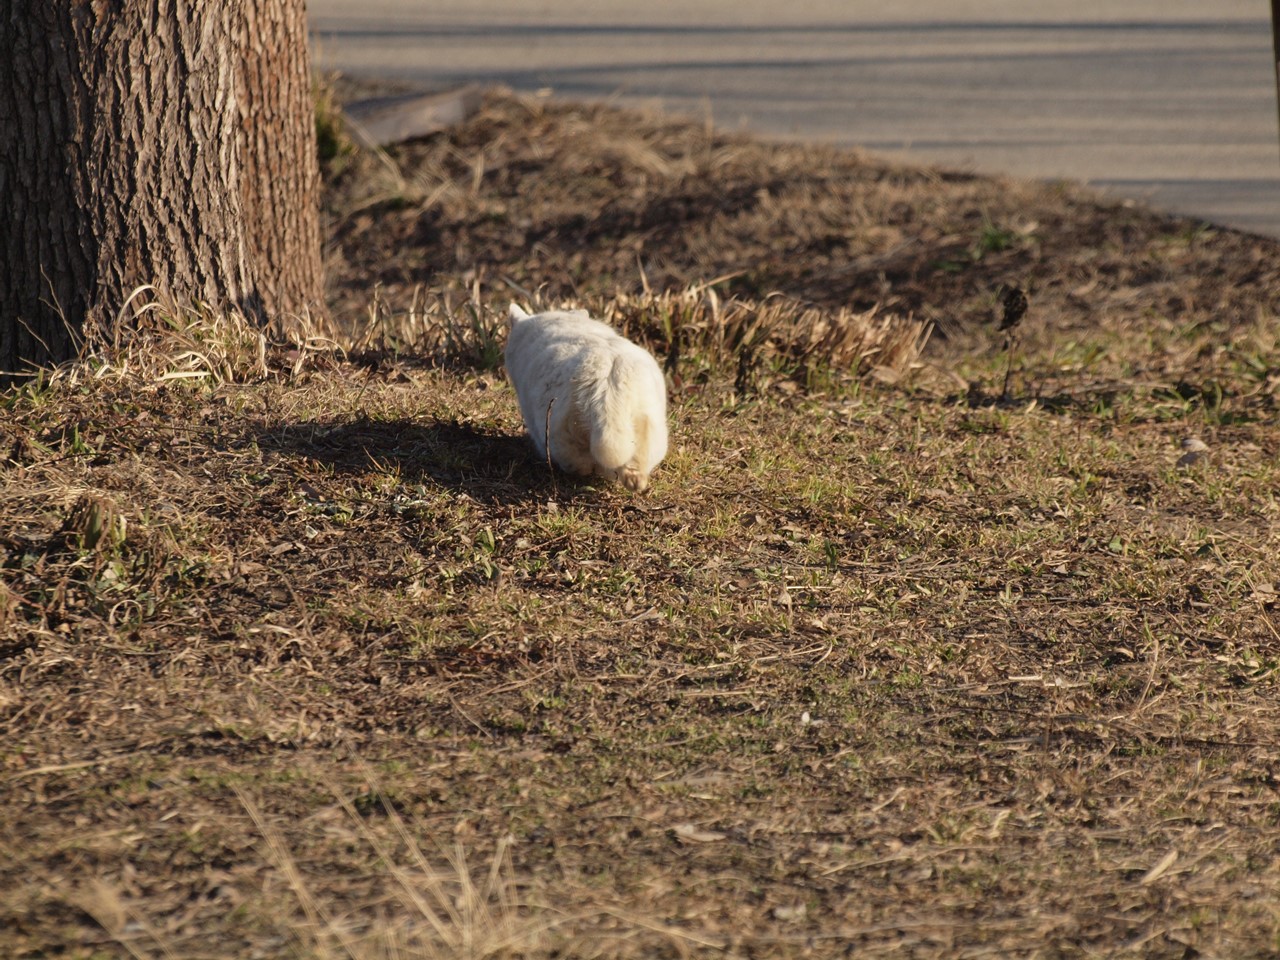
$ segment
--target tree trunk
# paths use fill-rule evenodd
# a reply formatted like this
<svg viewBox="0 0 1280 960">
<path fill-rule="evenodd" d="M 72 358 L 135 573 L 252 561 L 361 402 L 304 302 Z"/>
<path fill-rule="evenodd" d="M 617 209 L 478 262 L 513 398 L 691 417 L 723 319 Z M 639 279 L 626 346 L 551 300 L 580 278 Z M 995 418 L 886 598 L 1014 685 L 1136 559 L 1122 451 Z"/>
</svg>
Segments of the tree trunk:
<svg viewBox="0 0 1280 960">
<path fill-rule="evenodd" d="M 176 0 L 9 0 L 0 25 L 0 197 L 7 201 L 0 222 L 0 371 L 14 371 L 72 357 L 82 331 L 114 324 L 131 292 L 145 283 L 167 302 L 239 309 L 256 318 L 323 308 L 318 209 L 319 176 L 314 142 L 304 0 L 228 0 L 192 4 Z"/>
<path fill-rule="evenodd" d="M 247 241 L 258 261 L 261 305 L 268 315 L 323 311 L 323 278 L 319 208 L 321 183 L 318 161 L 314 107 L 309 60 L 305 0 L 249 0 L 249 13 L 242 18 L 240 93 L 242 163 L 241 194 Z"/>
</svg>

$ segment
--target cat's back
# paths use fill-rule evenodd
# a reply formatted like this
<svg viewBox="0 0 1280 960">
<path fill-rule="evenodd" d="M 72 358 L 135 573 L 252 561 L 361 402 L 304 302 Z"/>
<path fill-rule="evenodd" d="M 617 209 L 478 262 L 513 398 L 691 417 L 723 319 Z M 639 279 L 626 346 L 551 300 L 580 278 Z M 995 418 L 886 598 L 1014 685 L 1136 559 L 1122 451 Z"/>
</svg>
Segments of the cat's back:
<svg viewBox="0 0 1280 960">
<path fill-rule="evenodd" d="M 584 310 L 550 311 L 533 316 L 515 325 L 510 334 L 519 346 L 524 343 L 539 345 L 549 348 L 587 349 L 616 347 L 615 341 L 626 342 L 613 329 L 601 322 L 593 319 Z"/>
<path fill-rule="evenodd" d="M 514 324 L 510 332 L 506 352 L 506 363 L 509 375 L 519 391 L 526 383 L 530 389 L 558 391 L 563 385 L 594 377 L 602 368 L 605 372 L 629 343 L 606 325 L 590 318 L 586 311 L 553 311 L 528 317 Z"/>
</svg>

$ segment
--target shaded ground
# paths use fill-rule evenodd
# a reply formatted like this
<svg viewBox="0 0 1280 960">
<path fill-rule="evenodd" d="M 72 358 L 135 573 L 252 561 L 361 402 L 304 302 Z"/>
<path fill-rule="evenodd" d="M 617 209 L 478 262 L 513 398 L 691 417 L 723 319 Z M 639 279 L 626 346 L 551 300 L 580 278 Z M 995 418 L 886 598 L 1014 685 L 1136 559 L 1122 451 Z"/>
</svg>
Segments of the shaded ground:
<svg viewBox="0 0 1280 960">
<path fill-rule="evenodd" d="M 332 197 L 337 309 L 354 326 L 379 279 L 388 316 L 481 277 L 481 318 L 506 306 L 501 278 L 605 300 L 638 284 L 637 252 L 651 285 L 681 286 L 744 269 L 723 288 L 752 298 L 771 288 L 830 307 L 874 302 L 946 324 L 931 363 L 896 386 L 759 371 L 744 385 L 724 356 L 672 400 L 673 448 L 646 498 L 553 475 L 528 453 L 510 388 L 484 362 L 483 323 L 449 362 L 383 350 L 356 359 L 258 345 L 245 331 L 195 322 L 128 357 L 110 356 L 0 398 L 0 953 L 13 956 L 1048 957 L 1269 957 L 1280 946 L 1277 770 L 1280 763 L 1280 510 L 1275 243 L 1099 203 L 1080 191 L 918 173 L 824 150 L 760 146 L 624 113 L 499 99 L 463 129 L 394 154 L 414 189 L 393 203 L 368 158 L 350 158 Z M 1004 370 L 990 325 L 993 287 L 1012 280 L 1032 287 L 1033 303 L 1012 402 L 990 403 Z"/>
</svg>

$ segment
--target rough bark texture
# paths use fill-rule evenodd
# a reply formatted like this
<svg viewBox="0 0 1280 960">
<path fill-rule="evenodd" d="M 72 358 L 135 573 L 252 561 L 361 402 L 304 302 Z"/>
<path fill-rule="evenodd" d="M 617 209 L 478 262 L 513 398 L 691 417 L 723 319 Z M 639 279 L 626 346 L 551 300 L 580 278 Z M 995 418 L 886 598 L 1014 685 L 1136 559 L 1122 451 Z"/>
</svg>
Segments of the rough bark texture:
<svg viewBox="0 0 1280 960">
<path fill-rule="evenodd" d="M 241 192 L 246 240 L 258 259 L 258 292 L 268 313 L 320 310 L 323 287 L 319 209 L 320 184 L 304 0 L 263 0 L 248 3 L 248 11 L 240 23 L 243 33 L 239 96 L 243 168 Z"/>
<path fill-rule="evenodd" d="M 129 294 L 140 285 L 152 284 L 163 299 L 238 308 L 259 316 L 318 308 L 322 294 L 318 217 L 318 179 L 310 98 L 304 0 L 233 0 L 191 4 L 173 0 L 10 0 L 0 26 L 0 99 L 0 197 L 6 198 L 7 215 L 0 219 L 0 372 L 67 358 L 81 329 L 115 322 Z"/>
</svg>

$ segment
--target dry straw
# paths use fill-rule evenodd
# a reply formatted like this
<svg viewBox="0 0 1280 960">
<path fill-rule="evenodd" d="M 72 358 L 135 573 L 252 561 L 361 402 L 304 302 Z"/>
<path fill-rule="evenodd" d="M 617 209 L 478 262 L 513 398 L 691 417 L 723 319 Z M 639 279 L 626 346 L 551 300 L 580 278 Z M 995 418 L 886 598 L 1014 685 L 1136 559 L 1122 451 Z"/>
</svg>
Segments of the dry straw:
<svg viewBox="0 0 1280 960">
<path fill-rule="evenodd" d="M 363 321 L 351 328 L 305 316 L 280 318 L 264 326 L 236 312 L 218 312 L 200 304 L 181 309 L 157 299 L 150 287 L 140 287 L 129 297 L 109 332 L 89 332 L 77 361 L 52 371 L 49 379 L 75 385 L 89 380 L 122 379 L 152 383 L 195 381 L 208 385 L 250 382 L 281 372 L 297 374 L 319 358 L 349 353 L 409 356 L 429 363 L 494 369 L 500 365 L 505 337 L 506 297 L 483 296 L 477 283 L 459 300 L 453 291 L 415 290 L 406 311 L 393 311 L 376 289 Z M 582 307 L 667 359 L 672 374 L 711 373 L 727 376 L 737 371 L 740 384 L 756 368 L 805 382 L 817 372 L 828 371 L 843 379 L 873 378 L 898 383 L 921 366 L 920 357 L 932 329 L 928 322 L 870 311 L 826 310 L 779 295 L 756 301 L 718 295 L 713 286 L 721 280 L 676 291 L 621 293 L 611 299 L 555 304 L 530 296 L 533 308 Z"/>
<path fill-rule="evenodd" d="M 601 306 L 603 320 L 642 340 L 659 341 L 668 348 L 700 357 L 710 366 L 727 370 L 752 364 L 768 364 L 789 372 L 808 372 L 822 368 L 856 378 L 869 375 L 888 381 L 898 381 L 915 368 L 932 328 L 927 322 L 880 313 L 876 307 L 860 313 L 846 308 L 831 312 L 776 295 L 761 302 L 735 298 L 722 299 L 710 285 L 695 285 L 680 291 L 621 295 Z"/>
<path fill-rule="evenodd" d="M 746 366 L 771 368 L 785 375 L 802 378 L 822 369 L 850 378 L 870 377 L 896 383 L 920 367 L 920 358 L 932 328 L 929 322 L 882 313 L 876 307 L 866 311 L 827 310 L 778 295 L 759 301 L 718 295 L 714 281 L 675 291 L 620 293 L 612 298 L 558 303 L 525 293 L 532 309 L 583 308 L 669 360 L 667 369 L 688 374 L 690 367 L 727 375 Z M 447 292 L 433 295 L 416 290 L 406 311 L 397 313 L 376 297 L 366 323 L 348 339 L 352 352 L 383 351 L 438 361 L 493 368 L 500 362 L 506 304 L 495 297 L 484 298 L 477 286 L 456 306 Z"/>
</svg>

